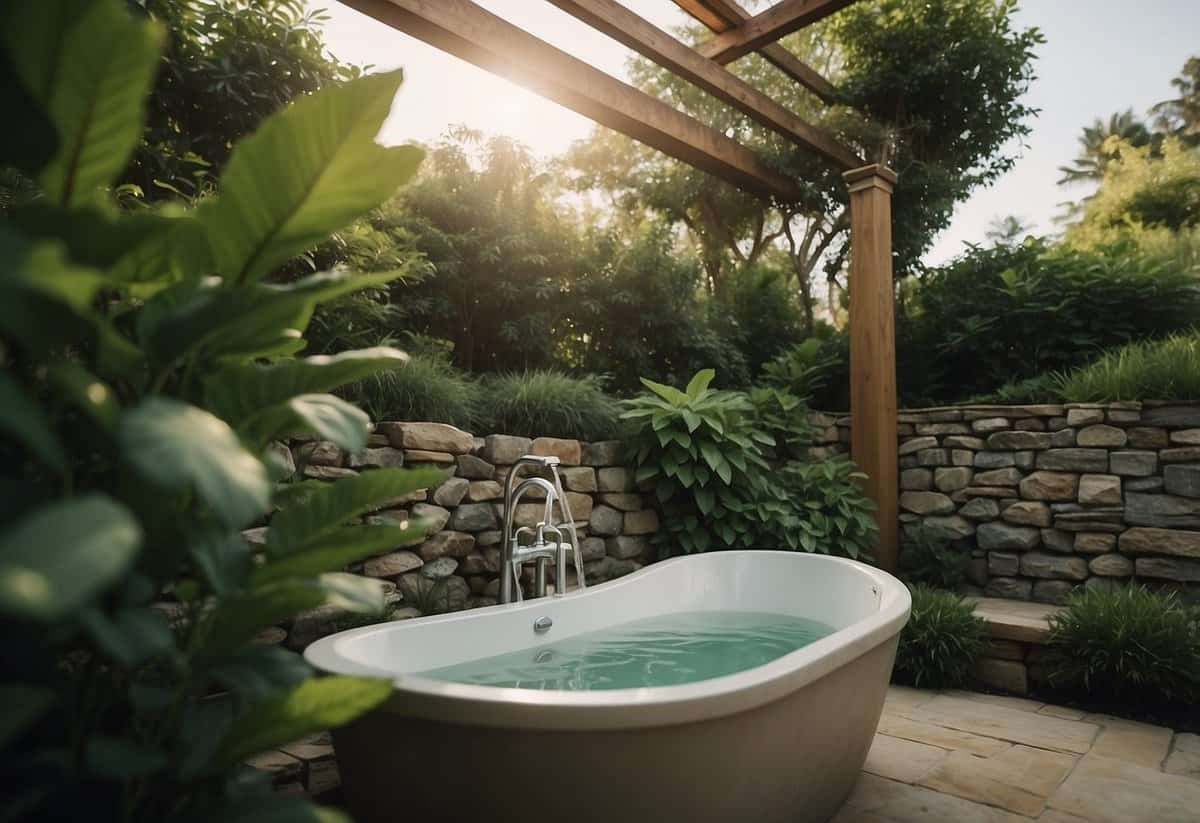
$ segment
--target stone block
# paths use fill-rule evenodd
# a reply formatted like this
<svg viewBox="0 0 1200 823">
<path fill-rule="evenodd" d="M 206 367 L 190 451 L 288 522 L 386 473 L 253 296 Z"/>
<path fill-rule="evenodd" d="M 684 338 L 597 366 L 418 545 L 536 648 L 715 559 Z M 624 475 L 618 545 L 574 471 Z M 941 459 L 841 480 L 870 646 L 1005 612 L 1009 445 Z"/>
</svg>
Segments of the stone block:
<svg viewBox="0 0 1200 823">
<path fill-rule="evenodd" d="M 435 504 L 445 507 L 453 507 L 458 505 L 466 495 L 472 481 L 463 478 L 453 477 L 448 479 L 432 491 L 432 499 Z"/>
<path fill-rule="evenodd" d="M 1096 508 L 1080 511 L 1067 511 L 1056 515 L 1054 526 L 1059 529 L 1078 532 L 1101 532 L 1118 533 L 1124 530 L 1123 517 L 1123 510 L 1119 507 L 1109 507 L 1105 508 Z"/>
<path fill-rule="evenodd" d="M 1014 421 L 1013 426 L 1014 429 L 1025 431 L 1047 431 L 1047 424 L 1039 418 L 1031 418 L 1021 418 Z"/>
<path fill-rule="evenodd" d="M 597 486 L 600 492 L 627 492 L 632 490 L 634 486 L 634 474 L 631 470 L 621 467 L 604 467 L 597 470 Z"/>
<path fill-rule="evenodd" d="M 1099 408 L 1068 408 L 1066 413 L 1067 425 L 1074 427 L 1080 427 L 1104 422 L 1105 418 L 1105 413 L 1103 409 Z"/>
<path fill-rule="evenodd" d="M 1090 570 L 1093 574 L 1108 577 L 1128 577 L 1134 572 L 1134 561 L 1121 554 L 1111 553 L 1096 556 L 1091 559 L 1088 564 Z"/>
<path fill-rule="evenodd" d="M 409 422 L 385 422 L 378 425 L 377 430 L 386 435 L 393 447 L 408 450 L 443 452 L 455 455 L 471 453 L 473 446 L 473 436 L 453 426 L 441 423 Z"/>
<path fill-rule="evenodd" d="M 1167 447 L 1169 442 L 1168 430 L 1161 428 L 1138 426 L 1127 430 L 1129 445 L 1137 449 L 1158 449 Z"/>
<path fill-rule="evenodd" d="M 961 516 L 955 515 L 948 516 L 929 516 L 924 519 L 923 526 L 926 533 L 935 539 L 952 540 L 960 539 L 972 536 L 975 532 L 975 525 Z"/>
<path fill-rule="evenodd" d="M 1029 683 L 1025 663 L 1016 660 L 987 657 L 981 657 L 975 664 L 972 674 L 976 680 L 988 687 L 1020 695 L 1028 694 Z"/>
<path fill-rule="evenodd" d="M 1005 660 L 1024 660 L 1027 652 L 1025 644 L 1011 640 L 989 638 L 985 647 L 984 656 Z"/>
<path fill-rule="evenodd" d="M 1163 474 L 1165 490 L 1168 494 L 1191 498 L 1200 498 L 1200 465 L 1169 465 L 1164 468 Z"/>
<path fill-rule="evenodd" d="M 1051 448 L 1068 448 L 1076 445 L 1076 430 L 1068 428 L 1051 433 Z"/>
<path fill-rule="evenodd" d="M 1046 424 L 1047 430 L 1052 432 L 1062 430 L 1069 427 L 1068 417 L 1063 416 L 1048 418 Z"/>
<path fill-rule="evenodd" d="M 931 467 L 940 466 L 947 466 L 951 464 L 951 460 L 948 450 L 940 448 L 929 448 L 917 452 L 918 464 L 921 466 Z"/>
<path fill-rule="evenodd" d="M 484 502 L 502 499 L 504 493 L 503 488 L 500 483 L 490 480 L 475 480 L 469 482 L 467 494 L 467 500 L 470 502 Z"/>
<path fill-rule="evenodd" d="M 632 559 L 638 560 L 645 559 L 650 559 L 650 545 L 646 537 L 634 536 L 616 536 L 607 538 L 604 542 L 607 555 L 621 560 Z"/>
<path fill-rule="evenodd" d="M 1076 536 L 1074 533 L 1051 528 L 1042 528 L 1040 532 L 1044 548 L 1061 553 L 1069 554 L 1074 551 L 1074 545 L 1076 541 Z"/>
<path fill-rule="evenodd" d="M 1077 475 L 1065 473 L 1048 471 L 1037 471 L 1022 480 L 1019 485 L 1021 497 L 1030 500 L 1076 500 L 1079 479 Z"/>
<path fill-rule="evenodd" d="M 496 468 L 490 463 L 474 455 L 456 455 L 456 475 L 471 480 L 489 480 L 493 478 Z"/>
<path fill-rule="evenodd" d="M 475 539 L 473 535 L 457 531 L 442 531 L 433 535 L 419 546 L 418 552 L 425 562 L 430 562 L 443 557 L 464 558 L 475 550 Z"/>
<path fill-rule="evenodd" d="M 946 436 L 942 442 L 943 446 L 953 449 L 965 449 L 977 451 L 985 448 L 985 442 L 982 438 L 960 435 Z"/>
<path fill-rule="evenodd" d="M 605 493 L 599 496 L 599 501 L 614 508 L 627 512 L 640 511 L 643 507 L 642 497 L 637 494 Z"/>
<path fill-rule="evenodd" d="M 959 422 L 944 422 L 940 423 L 919 423 L 915 425 L 915 430 L 918 435 L 952 435 L 969 434 L 971 430 L 969 425 Z"/>
<path fill-rule="evenodd" d="M 580 539 L 580 546 L 582 557 L 585 562 L 596 560 L 606 556 L 607 550 L 606 539 L 598 537 L 588 537 Z M 636 540 L 639 538 L 624 538 L 627 540 Z"/>
<path fill-rule="evenodd" d="M 1005 508 L 1001 515 L 1004 520 L 1013 524 L 1046 528 L 1051 527 L 1052 517 L 1049 506 L 1043 502 L 1031 501 L 1020 501 Z"/>
<path fill-rule="evenodd" d="M 1091 555 L 1102 554 L 1114 551 L 1117 545 L 1117 538 L 1115 534 L 1099 532 L 1081 532 L 1076 534 L 1074 544 L 1074 550 L 1079 553 Z"/>
<path fill-rule="evenodd" d="M 1014 497 L 1014 490 L 1012 487 L 986 486 L 970 486 L 960 492 L 956 493 L 968 497 L 988 497 L 1002 499 Z"/>
<path fill-rule="evenodd" d="M 1007 577 L 1016 576 L 1019 572 L 1019 555 L 1013 553 L 992 551 L 987 553 L 987 567 L 989 575 L 1000 577 Z"/>
<path fill-rule="evenodd" d="M 378 448 L 367 448 L 356 454 L 350 455 L 347 459 L 347 466 L 357 469 L 378 468 L 392 468 L 404 466 L 404 452 L 398 449 L 386 446 Z"/>
<path fill-rule="evenodd" d="M 1082 428 L 1077 432 L 1076 443 L 1082 447 L 1118 448 L 1125 446 L 1128 440 L 1126 432 L 1122 429 L 1104 424 L 1097 424 Z"/>
<path fill-rule="evenodd" d="M 958 510 L 960 516 L 977 521 L 985 521 L 992 520 L 999 516 L 1000 510 L 999 504 L 994 500 L 987 498 L 975 498 L 970 500 Z"/>
<path fill-rule="evenodd" d="M 410 449 L 404 451 L 404 460 L 407 465 L 424 464 L 432 464 L 441 467 L 455 464 L 455 456 L 446 452 Z"/>
<path fill-rule="evenodd" d="M 1035 456 L 1038 452 L 1028 451 L 1016 451 L 1013 455 L 1016 467 L 1024 471 L 1031 471 L 1035 466 Z"/>
<path fill-rule="evenodd" d="M 996 598 L 1018 600 L 1031 600 L 1033 581 L 1014 577 L 995 577 L 990 580 L 985 588 L 986 596 Z"/>
<path fill-rule="evenodd" d="M 992 450 L 1038 450 L 1051 448 L 1051 434 L 1040 432 L 1014 431 L 1001 431 L 990 434 L 987 440 L 987 447 Z"/>
<path fill-rule="evenodd" d="M 983 451 L 975 454 L 974 459 L 974 464 L 977 469 L 994 469 L 1007 467 L 1015 465 L 1015 455 L 1011 452 L 995 452 Z"/>
<path fill-rule="evenodd" d="M 316 440 L 318 441 L 302 442 L 294 448 L 294 462 L 308 466 L 319 467 L 341 467 L 345 460 L 345 454 L 340 447 L 329 441 Z"/>
<path fill-rule="evenodd" d="M 981 486 L 1015 486 L 1022 480 L 1022 473 L 1014 467 L 1009 467 L 975 473 L 972 485 Z"/>
<path fill-rule="evenodd" d="M 469 503 L 458 506 L 453 512 L 450 519 L 450 527 L 456 531 L 475 532 L 498 528 L 498 519 L 491 503 Z M 544 508 L 537 504 L 523 504 L 527 505 L 535 505 L 539 508 Z"/>
<path fill-rule="evenodd" d="M 595 467 L 607 467 L 623 465 L 624 442 L 617 440 L 601 441 L 583 444 L 582 453 L 582 461 L 584 465 Z"/>
<path fill-rule="evenodd" d="M 1160 462 L 1164 464 L 1185 463 L 1191 463 L 1200 462 L 1200 447 L 1179 447 L 1175 448 L 1162 449 L 1159 453 Z"/>
<path fill-rule="evenodd" d="M 989 417 L 977 419 L 971 422 L 971 427 L 974 432 L 981 433 L 992 433 L 1008 429 L 1012 426 L 1007 418 L 1001 417 Z"/>
<path fill-rule="evenodd" d="M 1127 426 L 1141 421 L 1141 413 L 1140 409 L 1114 409 L 1109 409 L 1106 415 L 1108 422 L 1117 425 Z"/>
<path fill-rule="evenodd" d="M 1200 446 L 1200 428 L 1189 428 L 1170 432 L 1169 437 L 1169 441 L 1171 445 L 1194 446 Z"/>
<path fill-rule="evenodd" d="M 651 509 L 625 513 L 623 532 L 628 535 L 640 535 L 651 534 L 657 531 L 659 527 L 659 519 L 656 511 Z"/>
<path fill-rule="evenodd" d="M 936 437 L 928 436 L 907 439 L 898 446 L 898 456 L 914 454 L 923 450 L 937 447 L 938 441 Z"/>
<path fill-rule="evenodd" d="M 424 562 L 421 557 L 411 551 L 395 551 L 365 560 L 363 571 L 364 576 L 376 578 L 387 578 L 396 577 L 420 567 Z"/>
<path fill-rule="evenodd" d="M 1170 580 L 1188 583 L 1200 582 L 1200 561 L 1176 558 L 1156 557 L 1138 557 L 1135 562 L 1135 572 L 1138 577 L 1145 577 Z"/>
<path fill-rule="evenodd" d="M 1102 449 L 1063 448 L 1049 450 L 1037 455 L 1036 464 L 1037 469 L 1061 471 L 1103 473 L 1108 471 L 1108 452 Z"/>
<path fill-rule="evenodd" d="M 495 465 L 512 465 L 520 457 L 528 453 L 533 442 L 530 438 L 498 434 L 493 434 L 484 438 L 484 446 L 480 454 L 483 459 Z"/>
<path fill-rule="evenodd" d="M 558 457 L 562 466 L 578 466 L 582 459 L 582 447 L 578 440 L 549 437 L 540 437 L 533 440 L 530 446 L 530 453 L 539 456 L 549 456 Z"/>
<path fill-rule="evenodd" d="M 952 466 L 959 467 L 969 467 L 973 465 L 975 452 L 968 449 L 952 449 L 950 452 L 950 461 Z"/>
<path fill-rule="evenodd" d="M 1135 527 L 1121 533 L 1118 540 L 1119 547 L 1122 552 L 1137 554 L 1153 553 L 1200 559 L 1200 532 L 1174 529 Z"/>
<path fill-rule="evenodd" d="M 1081 504 L 1105 506 L 1112 505 L 1120 505 L 1122 500 L 1121 481 L 1119 476 L 1104 474 L 1083 474 L 1080 478 L 1078 490 L 1078 499 Z"/>
<path fill-rule="evenodd" d="M 1073 591 L 1077 588 L 1076 584 L 1061 580 L 1036 580 L 1032 592 L 1032 599 L 1036 602 L 1058 605 L 1065 604 Z"/>
<path fill-rule="evenodd" d="M 1023 576 L 1036 578 L 1081 581 L 1085 580 L 1088 576 L 1088 564 L 1083 558 L 1074 556 L 1051 555 L 1039 552 L 1030 552 L 1023 555 L 1020 559 L 1020 572 Z"/>
<path fill-rule="evenodd" d="M 620 535 L 624 524 L 624 514 L 618 510 L 606 505 L 598 505 L 593 508 L 589 520 L 589 530 L 594 535 L 607 537 Z"/>
<path fill-rule="evenodd" d="M 1161 492 L 1164 488 L 1164 482 L 1162 477 L 1141 477 L 1139 478 L 1127 478 L 1123 483 L 1125 491 L 1142 492 Z"/>
<path fill-rule="evenodd" d="M 427 533 L 440 532 L 446 525 L 450 518 L 450 510 L 441 506 L 422 502 L 414 505 L 411 510 L 412 518 L 427 523 Z"/>
<path fill-rule="evenodd" d="M 925 468 L 913 468 L 911 469 L 906 469 L 900 472 L 900 486 L 901 490 L 923 491 L 932 489 L 934 473 L 929 469 Z"/>
<path fill-rule="evenodd" d="M 1189 428 L 1200 427 L 1200 405 L 1193 406 L 1165 406 L 1142 410 L 1142 422 L 1150 425 L 1177 428 Z"/>
<path fill-rule="evenodd" d="M 1129 451 L 1115 451 L 1110 454 L 1110 470 L 1113 474 L 1130 477 L 1144 477 L 1153 475 L 1157 472 L 1158 464 L 1158 454 L 1153 451 Z"/>
<path fill-rule="evenodd" d="M 1200 500 L 1161 494 L 1131 493 L 1126 494 L 1125 507 L 1125 520 L 1132 525 L 1167 528 L 1200 529 Z"/>
<path fill-rule="evenodd" d="M 899 504 L 901 508 L 919 515 L 935 515 L 950 514 L 954 512 L 956 507 L 949 497 L 944 494 L 928 491 L 906 491 L 899 494 Z"/>
<path fill-rule="evenodd" d="M 980 523 L 976 531 L 976 538 L 980 548 L 986 550 L 1004 550 L 1027 551 L 1037 546 L 1040 542 L 1040 534 L 1038 529 L 1024 526 L 1015 526 L 1007 523 L 997 522 Z"/>
</svg>

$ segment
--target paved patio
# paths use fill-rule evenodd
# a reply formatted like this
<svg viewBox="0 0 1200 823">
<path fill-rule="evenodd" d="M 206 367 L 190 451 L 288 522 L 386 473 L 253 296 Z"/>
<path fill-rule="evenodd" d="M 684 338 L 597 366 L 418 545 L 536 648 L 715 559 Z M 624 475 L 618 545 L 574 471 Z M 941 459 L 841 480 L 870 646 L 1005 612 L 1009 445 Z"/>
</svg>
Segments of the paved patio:
<svg viewBox="0 0 1200 823">
<path fill-rule="evenodd" d="M 1022 699 L 965 692 L 933 692 L 891 687 L 876 738 L 857 787 L 833 823 L 939 823 L 1019 823 L 1033 819 L 1049 823 L 1138 823 L 1195 823 L 1200 820 L 1200 735 L 1175 733 L 1169 729 Z"/>
</svg>

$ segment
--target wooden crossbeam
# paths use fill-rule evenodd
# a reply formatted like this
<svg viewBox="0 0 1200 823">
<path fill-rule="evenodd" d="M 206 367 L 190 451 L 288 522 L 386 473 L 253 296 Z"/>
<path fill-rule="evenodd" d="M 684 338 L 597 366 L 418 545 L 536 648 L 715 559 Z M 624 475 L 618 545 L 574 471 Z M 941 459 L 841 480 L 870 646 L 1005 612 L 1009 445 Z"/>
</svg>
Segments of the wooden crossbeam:
<svg viewBox="0 0 1200 823">
<path fill-rule="evenodd" d="M 723 64 L 760 49 L 851 4 L 854 0 L 780 0 L 766 10 L 742 22 L 736 27 L 723 32 L 697 49 L 702 55 Z"/>
<path fill-rule="evenodd" d="M 717 131 L 535 37 L 468 0 L 343 0 L 344 3 L 405 33 L 489 71 L 504 76 L 591 119 L 759 196 L 794 200 L 800 197 L 799 185 L 768 167 L 756 153 Z"/>
<path fill-rule="evenodd" d="M 815 70 L 803 62 L 782 45 L 773 42 L 757 50 L 765 59 L 826 103 L 834 102 L 835 90 L 832 84 Z M 677 5 L 695 19 L 715 33 L 720 34 L 735 28 L 753 16 L 734 0 L 673 0 Z"/>
<path fill-rule="evenodd" d="M 844 170 L 864 166 L 864 161 L 853 151 L 826 132 L 807 122 L 714 62 L 700 56 L 691 48 L 613 0 L 549 0 L 551 3 L 709 93 L 800 146 L 816 151 Z"/>
</svg>

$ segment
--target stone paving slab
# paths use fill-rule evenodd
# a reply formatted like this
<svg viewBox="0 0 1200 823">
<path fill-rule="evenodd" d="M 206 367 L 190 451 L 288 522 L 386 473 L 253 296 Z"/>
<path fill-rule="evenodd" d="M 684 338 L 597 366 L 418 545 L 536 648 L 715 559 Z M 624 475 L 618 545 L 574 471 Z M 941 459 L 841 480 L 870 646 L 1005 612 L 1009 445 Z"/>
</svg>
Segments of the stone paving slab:
<svg viewBox="0 0 1200 823">
<path fill-rule="evenodd" d="M 1200 737 L 1142 723 L 1022 699 L 963 692 L 933 692 L 891 687 L 876 737 L 859 782 L 833 823 L 1021 823 L 1200 823 Z"/>
</svg>

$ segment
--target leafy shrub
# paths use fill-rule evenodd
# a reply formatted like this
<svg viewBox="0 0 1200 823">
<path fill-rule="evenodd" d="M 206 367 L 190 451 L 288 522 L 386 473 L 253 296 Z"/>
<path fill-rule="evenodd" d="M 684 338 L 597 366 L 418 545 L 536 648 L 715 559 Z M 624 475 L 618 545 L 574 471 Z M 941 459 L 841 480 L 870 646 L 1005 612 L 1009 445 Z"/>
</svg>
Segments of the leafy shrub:
<svg viewBox="0 0 1200 823">
<path fill-rule="evenodd" d="M 658 501 L 664 508 L 663 526 L 653 539 L 666 551 L 691 553 L 721 548 L 752 548 L 763 533 L 761 523 L 783 512 L 782 501 L 766 499 L 764 476 L 768 469 L 762 448 L 775 445 L 771 436 L 757 426 L 753 406 L 746 394 L 708 388 L 716 373 L 709 369 L 698 372 L 683 391 L 642 378 L 648 392 L 624 402 L 626 410 L 621 416 L 635 426 L 630 449 L 636 456 L 636 481 L 641 483 L 653 480 Z"/>
<path fill-rule="evenodd" d="M 1191 703 L 1200 698 L 1200 615 L 1179 601 L 1174 593 L 1157 594 L 1135 584 L 1106 590 L 1088 590 L 1072 595 L 1066 609 L 1051 617 L 1051 631 L 1045 665 L 1050 684 L 1085 689 L 1090 696 L 1113 700 L 1160 701 L 1166 703 Z"/>
<path fill-rule="evenodd" d="M 922 527 L 913 531 L 902 544 L 899 557 L 901 579 L 909 583 L 926 585 L 945 590 L 954 591 L 964 584 L 971 553 L 952 547 L 949 542 Z"/>
<path fill-rule="evenodd" d="M 864 557 L 875 543 L 878 529 L 873 515 L 874 505 L 866 496 L 856 481 L 865 477 L 847 458 L 836 457 L 818 462 L 790 461 L 766 481 L 781 494 L 787 512 L 771 525 L 779 547 L 858 558 Z"/>
<path fill-rule="evenodd" d="M 810 398 L 818 394 L 826 387 L 832 371 L 836 368 L 841 358 L 835 346 L 830 346 L 830 341 L 813 337 L 791 347 L 766 364 L 763 369 L 763 382 L 768 385 L 784 389 L 799 397 Z"/>
<path fill-rule="evenodd" d="M 368 411 L 375 420 L 400 420 L 445 423 L 469 430 L 475 424 L 480 408 L 480 390 L 477 382 L 455 368 L 443 357 L 427 355 L 413 355 L 403 367 L 370 377 L 348 389 L 348 396 Z"/>
<path fill-rule="evenodd" d="M 966 682 L 977 659 L 984 649 L 986 628 L 983 620 L 975 616 L 972 604 L 954 593 L 918 584 L 909 587 L 913 598 L 911 615 L 901 634 L 893 674 L 894 681 L 918 687 L 938 689 L 959 687 Z"/>
<path fill-rule="evenodd" d="M 761 428 L 772 436 L 775 441 L 777 455 L 785 457 L 801 457 L 804 449 L 813 442 L 814 429 L 809 416 L 809 408 L 803 399 L 784 389 L 767 386 L 761 386 L 750 390 L 748 395 L 755 412 L 758 424 Z"/>
<path fill-rule="evenodd" d="M 547 436 L 593 440 L 611 439 L 618 433 L 620 408 L 617 401 L 606 394 L 602 379 L 593 375 L 577 377 L 555 370 L 532 370 L 526 372 L 486 376 L 481 382 L 477 429 L 482 431 L 532 437 Z"/>
<path fill-rule="evenodd" d="M 276 484 L 287 472 L 270 456 L 273 441 L 310 433 L 353 452 L 366 446 L 369 420 L 362 411 L 325 392 L 403 363 L 401 352 L 383 348 L 292 360 L 316 304 L 391 278 L 327 272 L 282 284 L 263 282 L 277 267 L 388 197 L 415 172 L 422 154 L 411 147 L 384 148 L 373 142 L 400 85 L 399 72 L 362 78 L 303 98 L 234 147 L 215 195 L 196 210 L 119 214 L 102 194 L 123 170 L 142 132 L 140 109 L 159 60 L 156 26 L 130 18 L 120 0 L 82 0 L 60 17 L 55 4 L 8 3 L 0 11 L 0 44 L 13 81 L 7 89 L 13 133 L 0 149 L 0 165 L 14 165 L 41 186 L 40 201 L 13 209 L 0 229 L 0 421 L 5 467 L 0 523 L 0 606 L 6 655 L 1 685 L 7 714 L 0 740 L 0 763 L 12 815 L 47 820 L 342 820 L 341 814 L 271 794 L 269 777 L 244 775 L 238 764 L 251 755 L 351 719 L 389 697 L 390 682 L 350 677 L 314 678 L 300 655 L 251 642 L 254 635 L 299 611 L 329 604 L 351 612 L 380 613 L 385 591 L 380 582 L 329 571 L 420 538 L 415 528 L 348 524 L 380 502 L 438 482 L 435 472 L 382 469 L 331 483 Z M 265 549 L 254 558 L 240 532 L 274 511 Z M 179 612 L 170 625 L 154 604 L 168 592 Z"/>
<path fill-rule="evenodd" d="M 1097 360 L 1058 378 L 1060 397 L 1069 402 L 1085 402 L 1152 399 L 1173 400 L 1200 400 L 1200 332 L 1172 336 L 1164 340 L 1134 343 L 1106 353 Z"/>
<path fill-rule="evenodd" d="M 1021 404 L 1030 403 L 1051 403 L 1061 401 L 1062 374 L 1057 372 L 1050 373 L 1005 384 L 990 392 L 970 398 L 968 402 L 979 403 Z"/>
</svg>

